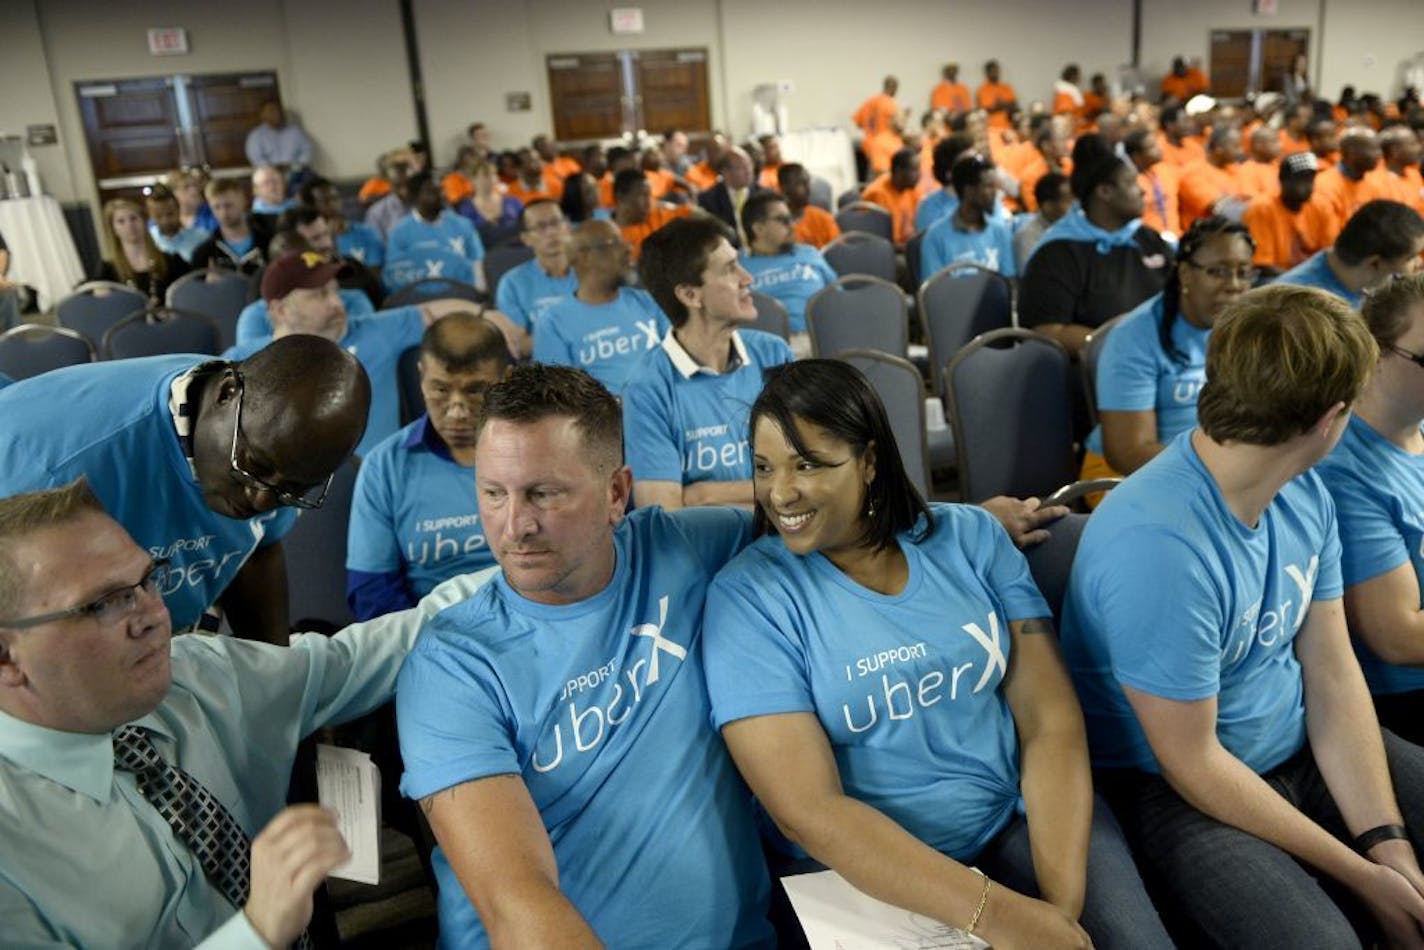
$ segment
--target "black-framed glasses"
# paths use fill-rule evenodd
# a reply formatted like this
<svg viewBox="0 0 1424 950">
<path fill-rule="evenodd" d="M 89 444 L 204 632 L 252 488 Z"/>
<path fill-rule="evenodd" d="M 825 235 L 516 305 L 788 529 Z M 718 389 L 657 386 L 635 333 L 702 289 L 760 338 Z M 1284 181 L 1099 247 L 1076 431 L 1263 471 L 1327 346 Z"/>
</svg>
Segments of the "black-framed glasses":
<svg viewBox="0 0 1424 950">
<path fill-rule="evenodd" d="M 155 560 L 137 583 L 112 590 L 87 603 L 50 613 L 24 618 L 9 620 L 0 620 L 0 627 L 15 629 L 25 629 L 70 617 L 89 617 L 104 626 L 115 624 L 136 610 L 140 589 L 151 596 L 158 596 L 166 584 L 170 569 L 168 560 Z"/>
<path fill-rule="evenodd" d="M 1234 267 L 1220 264 L 1202 265 L 1190 260 L 1185 260 L 1184 263 L 1205 273 L 1213 279 L 1223 281 L 1234 278 L 1247 283 L 1252 283 L 1260 276 L 1260 269 L 1253 266 Z"/>
<path fill-rule="evenodd" d="M 1394 344 L 1389 344 L 1385 347 L 1390 351 L 1424 369 L 1424 355 L 1413 353 L 1402 348 Z"/>
<path fill-rule="evenodd" d="M 242 407 L 245 391 L 245 383 L 242 374 L 234 366 L 233 371 L 237 386 L 232 445 L 230 455 L 230 469 L 239 479 L 276 497 L 282 505 L 307 510 L 319 509 L 326 499 L 335 476 L 334 471 L 320 487 L 319 492 L 315 485 L 299 493 L 294 493 L 275 485 L 250 473 L 238 461 L 238 447 L 241 436 L 241 421 Z"/>
</svg>

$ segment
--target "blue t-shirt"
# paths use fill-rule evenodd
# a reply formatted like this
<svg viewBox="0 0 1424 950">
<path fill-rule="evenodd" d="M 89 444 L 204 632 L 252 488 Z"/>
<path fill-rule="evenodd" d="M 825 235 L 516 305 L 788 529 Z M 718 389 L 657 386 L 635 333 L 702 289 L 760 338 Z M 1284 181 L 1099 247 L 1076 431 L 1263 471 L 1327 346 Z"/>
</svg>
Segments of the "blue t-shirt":
<svg viewBox="0 0 1424 950">
<path fill-rule="evenodd" d="M 1292 644 L 1312 602 L 1341 597 L 1340 551 L 1333 502 L 1318 476 L 1309 471 L 1284 485 L 1253 529 L 1242 524 L 1230 510 L 1195 450 L 1188 430 L 1106 497 L 1086 526 L 1073 565 L 1063 619 L 1061 643 L 1083 707 L 1094 765 L 1159 772 L 1158 764 L 1119 684 L 1162 698 L 1186 702 L 1218 698 L 1217 736 L 1226 749 L 1259 774 L 1275 767 L 1299 750 L 1306 741 L 1302 673 Z"/>
<path fill-rule="evenodd" d="M 475 470 L 454 461 L 425 414 L 378 444 L 363 461 L 357 476 L 349 523 L 346 570 L 368 574 L 403 573 L 410 606 L 447 578 L 493 566 L 494 560 L 478 517 L 474 484 Z"/>
<path fill-rule="evenodd" d="M 1198 396 L 1205 381 L 1205 356 L 1211 328 L 1196 328 L 1179 312 L 1172 325 L 1171 338 L 1179 356 L 1176 360 L 1163 349 L 1159 329 L 1164 314 L 1161 293 L 1140 304 L 1112 329 L 1103 344 L 1096 370 L 1096 396 L 1099 410 L 1128 412 L 1155 411 L 1158 441 L 1164 445 L 1196 424 Z M 1086 442 L 1088 449 L 1101 455 L 1104 451 L 1100 424 L 1094 426 Z"/>
<path fill-rule="evenodd" d="M 405 256 L 417 251 L 436 249 L 462 257 L 473 263 L 484 258 L 484 246 L 473 225 L 468 219 L 444 209 L 435 222 L 428 222 L 420 218 L 413 212 L 399 221 L 391 231 L 386 244 L 388 257 Z"/>
<path fill-rule="evenodd" d="M 1013 234 L 1009 224 L 991 217 L 986 219 L 985 227 L 979 231 L 967 231 L 960 228 L 956 220 L 952 216 L 940 220 L 927 231 L 921 245 L 921 273 L 928 277 L 953 263 L 972 263 L 1010 277 L 1016 276 L 1016 263 L 1013 247 Z"/>
<path fill-rule="evenodd" d="M 708 595 L 703 646 L 715 726 L 759 715 L 814 712 L 828 736 L 846 793 L 886 814 L 920 840 L 959 860 L 970 860 L 1010 821 L 1020 803 L 1018 751 L 1014 722 L 1001 688 L 1010 656 L 1009 622 L 1052 615 L 1033 581 L 1025 559 L 993 516 L 973 506 L 934 504 L 935 532 L 918 542 L 913 531 L 898 537 L 910 570 L 904 590 L 895 596 L 879 594 L 853 581 L 820 553 L 796 556 L 775 535 L 764 536 L 719 574 Z"/>
<path fill-rule="evenodd" d="M 351 258 L 369 267 L 379 268 L 385 261 L 385 245 L 377 231 L 368 225 L 358 222 L 347 222 L 346 229 L 335 237 L 336 248 L 342 256 Z"/>
<path fill-rule="evenodd" d="M 531 259 L 508 271 L 500 278 L 496 292 L 496 309 L 510 318 L 515 324 L 529 332 L 555 303 L 573 296 L 577 288 L 577 277 L 571 266 L 563 277 L 553 277 L 544 270 L 537 259 Z"/>
<path fill-rule="evenodd" d="M 235 334 L 235 342 L 240 344 L 261 337 L 270 337 L 273 332 L 267 300 L 259 299 L 248 304 L 239 312 Z M 363 316 L 373 314 L 375 311 L 369 297 L 362 291 L 342 288 L 339 294 L 348 316 Z"/>
<path fill-rule="evenodd" d="M 2 373 L 0 373 L 0 389 L 3 389 L 13 384 L 15 381 Z"/>
<path fill-rule="evenodd" d="M 669 331 L 658 348 L 645 354 L 634 368 L 623 394 L 625 454 L 635 480 L 671 481 L 686 485 L 702 481 L 734 481 L 751 479 L 752 471 L 747 425 L 749 409 L 762 389 L 764 370 L 793 360 L 789 345 L 778 336 L 753 330 L 739 330 L 732 335 L 739 365 L 721 375 L 700 368 Z"/>
<path fill-rule="evenodd" d="M 952 191 L 941 188 L 921 201 L 917 207 L 915 218 L 915 232 L 922 233 L 941 220 L 953 214 L 959 206 L 959 199 Z M 1008 223 L 1013 216 L 1004 203 L 1004 198 L 1001 193 L 997 198 L 994 211 L 990 218 Z"/>
<path fill-rule="evenodd" d="M 557 862 L 560 889 L 608 946 L 624 948 L 717 948 L 770 945 L 773 937 L 764 916 L 768 886 L 752 805 L 720 738 L 711 727 L 700 645 L 704 601 L 711 576 L 750 540 L 750 517 L 730 509 L 700 508 L 668 514 L 655 507 L 632 512 L 615 531 L 616 569 L 606 588 L 581 602 L 560 606 L 538 604 L 514 592 L 501 574 L 472 597 L 440 613 L 426 626 L 399 676 L 397 709 L 405 771 L 400 790 L 415 799 L 489 775 L 517 775 L 524 781 L 548 831 Z M 441 947 L 487 947 L 488 936 L 439 847 L 433 857 L 438 878 Z"/>
<path fill-rule="evenodd" d="M 1358 416 L 1352 416 L 1336 448 L 1316 469 L 1332 495 L 1337 510 L 1342 551 L 1341 568 L 1343 584 L 1348 588 L 1382 575 L 1408 562 L 1418 578 L 1424 579 L 1424 456 L 1411 454 L 1379 434 Z M 1356 636 L 1353 643 L 1372 693 L 1389 694 L 1424 689 L 1424 667 L 1393 665 L 1382 660 Z"/>
<path fill-rule="evenodd" d="M 348 316 L 347 331 L 339 344 L 356 358 L 366 370 L 371 386 L 371 401 L 366 430 L 354 453 L 364 458 L 383 440 L 401 428 L 398 377 L 398 361 L 404 350 L 420 344 L 425 327 L 422 309 L 418 305 L 378 311 L 368 315 Z M 241 360 L 271 343 L 272 337 L 264 336 L 238 343 L 223 354 L 224 359 Z"/>
<path fill-rule="evenodd" d="M 192 626 L 217 599 L 256 547 L 275 542 L 290 529 L 296 511 L 286 507 L 241 521 L 211 511 L 180 445 L 169 403 L 171 384 L 177 376 L 212 357 L 193 355 L 169 355 L 80 365 L 48 372 L 13 385 L 0 393 L 0 497 L 64 485 L 83 475 L 110 515 L 155 559 L 168 558 L 174 567 L 163 595 L 176 630 Z"/>
<path fill-rule="evenodd" d="M 172 236 L 164 235 L 156 224 L 149 223 L 148 230 L 155 243 L 161 251 L 177 255 L 185 261 L 190 261 L 194 250 L 211 236 L 211 232 L 197 227 L 182 228 Z"/>
<path fill-rule="evenodd" d="M 631 370 L 645 352 L 657 347 L 670 324 L 658 306 L 644 290 L 622 287 L 615 300 L 605 304 L 589 304 L 571 296 L 551 306 L 534 328 L 532 359 L 538 362 L 571 366 L 585 370 L 601 382 L 615 395 L 620 395 Z"/>
<path fill-rule="evenodd" d="M 821 252 L 810 244 L 794 244 L 791 253 L 775 255 L 754 255 L 742 250 L 739 263 L 753 276 L 753 290 L 775 298 L 785 306 L 788 313 L 791 333 L 803 333 L 807 330 L 805 312 L 807 302 L 813 294 L 836 281 L 838 276 L 826 262 Z"/>
<path fill-rule="evenodd" d="M 1296 266 L 1275 278 L 1271 283 L 1295 285 L 1319 288 L 1335 294 L 1343 299 L 1352 307 L 1358 309 L 1362 303 L 1363 295 L 1346 287 L 1329 267 L 1327 256 L 1328 252 L 1323 250 L 1314 254 Z"/>
</svg>

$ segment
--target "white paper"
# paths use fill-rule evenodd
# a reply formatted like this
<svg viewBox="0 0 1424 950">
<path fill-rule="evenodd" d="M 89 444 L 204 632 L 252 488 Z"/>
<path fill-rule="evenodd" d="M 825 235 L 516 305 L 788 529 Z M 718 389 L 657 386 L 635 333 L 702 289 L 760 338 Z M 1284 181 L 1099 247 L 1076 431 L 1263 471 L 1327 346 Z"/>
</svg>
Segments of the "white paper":
<svg viewBox="0 0 1424 950">
<path fill-rule="evenodd" d="M 381 859 L 380 848 L 380 770 L 365 752 L 323 744 L 317 744 L 317 785 L 320 804 L 336 812 L 339 829 L 352 853 L 352 859 L 331 872 L 332 877 L 373 885 L 379 884 Z"/>
<path fill-rule="evenodd" d="M 828 871 L 784 877 L 782 881 L 812 950 L 962 950 L 975 950 L 990 946 L 974 935 L 880 901 L 856 889 L 835 871 Z"/>
</svg>

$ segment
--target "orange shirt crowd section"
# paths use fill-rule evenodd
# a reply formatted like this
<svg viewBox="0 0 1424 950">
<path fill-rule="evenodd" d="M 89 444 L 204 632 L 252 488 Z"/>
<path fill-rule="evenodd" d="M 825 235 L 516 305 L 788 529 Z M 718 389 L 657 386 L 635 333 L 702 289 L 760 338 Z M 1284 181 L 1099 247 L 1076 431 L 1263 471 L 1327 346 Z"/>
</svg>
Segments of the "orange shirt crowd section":
<svg viewBox="0 0 1424 950">
<path fill-rule="evenodd" d="M 884 174 L 870 183 L 861 194 L 861 200 L 879 205 L 889 211 L 893 220 L 893 240 L 896 245 L 904 245 L 914 234 L 914 220 L 919 198 L 919 189 L 914 187 L 903 190 L 894 189 L 889 174 Z"/>
</svg>

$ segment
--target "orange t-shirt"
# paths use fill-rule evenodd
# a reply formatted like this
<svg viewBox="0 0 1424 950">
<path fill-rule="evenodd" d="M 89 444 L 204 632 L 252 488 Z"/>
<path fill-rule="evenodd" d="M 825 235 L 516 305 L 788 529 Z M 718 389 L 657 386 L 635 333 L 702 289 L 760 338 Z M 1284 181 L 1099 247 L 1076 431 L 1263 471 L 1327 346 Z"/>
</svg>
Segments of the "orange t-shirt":
<svg viewBox="0 0 1424 950">
<path fill-rule="evenodd" d="M 1182 226 L 1187 229 L 1199 218 L 1210 214 L 1213 206 L 1220 198 L 1241 194 L 1243 190 L 1235 172 L 1235 166 L 1225 170 L 1206 161 L 1199 161 L 1182 170 L 1179 193 L 1179 206 Z"/>
<path fill-rule="evenodd" d="M 624 226 L 620 228 L 621 235 L 631 248 L 632 259 L 636 261 L 639 255 L 642 242 L 655 231 L 674 220 L 686 217 L 692 212 L 688 206 L 671 207 L 655 204 L 650 209 L 648 217 L 642 224 Z"/>
<path fill-rule="evenodd" d="M 555 200 L 559 200 L 563 192 L 563 176 L 557 173 L 554 164 L 545 164 L 542 170 L 542 177 L 544 185 L 544 191 Z"/>
<path fill-rule="evenodd" d="M 1382 186 L 1388 193 L 1391 199 L 1407 205 L 1424 215 L 1424 177 L 1417 165 L 1408 166 L 1402 175 L 1392 172 L 1382 164 L 1376 173 Z"/>
<path fill-rule="evenodd" d="M 368 179 L 363 183 L 358 193 L 358 201 L 363 204 L 368 204 L 392 192 L 392 184 L 383 177 L 376 176 Z"/>
<path fill-rule="evenodd" d="M 599 197 L 600 207 L 606 208 L 610 208 L 614 206 L 613 189 L 613 176 L 611 172 L 607 172 L 602 178 L 598 179 L 597 184 L 599 192 Z"/>
<path fill-rule="evenodd" d="M 1319 201 L 1328 214 L 1328 244 L 1332 244 L 1351 216 L 1364 204 L 1372 200 L 1392 197 L 1388 184 L 1371 172 L 1358 181 L 1346 178 L 1337 163 L 1317 173 L 1312 201 Z"/>
<path fill-rule="evenodd" d="M 1182 232 L 1179 204 L 1180 176 L 1176 168 L 1164 162 L 1159 162 L 1146 171 L 1138 174 L 1138 183 L 1144 194 L 1143 224 L 1159 232 L 1168 232 L 1180 236 Z"/>
<path fill-rule="evenodd" d="M 472 181 L 463 173 L 459 171 L 452 171 L 442 179 L 441 186 L 446 203 L 452 206 L 464 199 L 474 195 L 474 187 Z"/>
<path fill-rule="evenodd" d="M 867 135 L 862 141 L 861 146 L 872 173 L 877 174 L 888 171 L 893 157 L 904 145 L 902 137 L 892 131 L 888 131 Z"/>
<path fill-rule="evenodd" d="M 690 167 L 684 177 L 691 183 L 700 190 L 707 190 L 716 186 L 718 179 L 718 174 L 705 160 Z"/>
<path fill-rule="evenodd" d="M 781 165 L 765 165 L 762 169 L 758 177 L 758 184 L 762 187 L 771 190 L 779 192 L 779 187 L 778 172 Z"/>
<path fill-rule="evenodd" d="M 1183 139 L 1181 146 L 1173 145 L 1164 134 L 1159 134 L 1158 139 L 1164 162 L 1174 165 L 1181 169 L 1200 161 L 1205 160 L 1205 148 L 1201 140 L 1196 137 L 1187 137 Z"/>
<path fill-rule="evenodd" d="M 1263 195 L 1252 200 L 1246 208 L 1243 220 L 1256 245 L 1253 262 L 1259 266 L 1268 266 L 1284 270 L 1294 267 L 1316 252 L 1328 246 L 1328 215 L 1322 206 L 1314 200 L 1305 203 L 1299 212 L 1292 213 L 1277 196 Z"/>
<path fill-rule="evenodd" d="M 892 96 L 880 93 L 864 101 L 853 116 L 854 123 L 862 129 L 867 137 L 877 133 L 893 132 L 894 123 L 900 112 L 897 102 Z"/>
<path fill-rule="evenodd" d="M 796 222 L 794 232 L 797 242 L 808 244 L 818 248 L 823 247 L 840 235 L 841 231 L 833 216 L 828 211 L 813 205 L 808 205 L 803 211 L 802 217 Z"/>
<path fill-rule="evenodd" d="M 1209 84 L 1206 77 L 1200 70 L 1193 68 L 1188 68 L 1185 75 L 1180 77 L 1170 73 L 1162 79 L 1161 88 L 1164 98 L 1170 97 L 1184 103 L 1193 96 L 1207 91 Z"/>
<path fill-rule="evenodd" d="M 545 166 L 552 169 L 554 173 L 561 182 L 570 175 L 583 171 L 580 162 L 570 156 L 559 156 Z"/>
<path fill-rule="evenodd" d="M 903 246 L 915 233 L 914 220 L 919 199 L 918 188 L 911 188 L 900 191 L 892 186 L 889 174 L 884 174 L 870 183 L 861 194 L 861 200 L 879 205 L 887 209 L 892 214 L 894 243 Z"/>
<path fill-rule="evenodd" d="M 1237 179 L 1242 190 L 1247 194 L 1253 197 L 1260 195 L 1273 195 L 1279 193 L 1279 164 L 1275 162 L 1266 163 L 1248 159 L 1237 166 Z"/>
<path fill-rule="evenodd" d="M 1029 161 L 1016 175 L 1020 183 L 1020 190 L 1017 202 L 1020 211 L 1038 211 L 1038 206 L 1034 194 L 1034 189 L 1038 181 L 1052 170 L 1041 152 L 1029 145 L 1032 155 Z M 1063 166 L 1057 170 L 1066 175 L 1071 175 L 1071 161 L 1064 159 Z"/>
<path fill-rule="evenodd" d="M 986 110 L 989 114 L 989 128 L 1002 129 L 1010 128 L 1010 121 L 1007 111 L 999 106 L 1000 102 L 1005 104 L 1016 99 L 1016 92 L 1011 85 L 1004 83 L 991 83 L 986 81 L 976 90 L 976 101 L 979 108 Z"/>
<path fill-rule="evenodd" d="M 1083 92 L 1084 101 L 1082 112 L 1083 118 L 1088 121 L 1094 121 L 1108 106 L 1108 101 L 1091 91 Z"/>
<path fill-rule="evenodd" d="M 951 83 L 947 81 L 942 81 L 934 87 L 931 94 L 930 105 L 932 109 L 939 109 L 951 112 L 967 112 L 973 107 L 969 88 L 961 83 Z"/>
<path fill-rule="evenodd" d="M 559 195 L 550 193 L 547 188 L 547 178 L 544 183 L 545 187 L 537 190 L 533 190 L 526 187 L 522 179 L 517 179 L 507 186 L 507 194 L 519 200 L 522 204 L 526 205 L 537 199 L 551 199 L 558 200 Z"/>
<path fill-rule="evenodd" d="M 649 183 L 651 196 L 655 201 L 660 199 L 676 188 L 676 177 L 673 172 L 664 169 L 654 170 L 645 170 L 645 176 Z"/>
<path fill-rule="evenodd" d="M 1070 92 L 1056 91 L 1051 106 L 1051 113 L 1056 114 L 1069 114 L 1077 116 L 1082 114 L 1086 103 L 1085 97 L 1082 105 Z"/>
<path fill-rule="evenodd" d="M 1287 131 L 1283 129 L 1278 132 L 1281 157 L 1303 152 L 1310 151 L 1310 145 L 1307 138 L 1296 139 L 1291 137 Z"/>
</svg>

